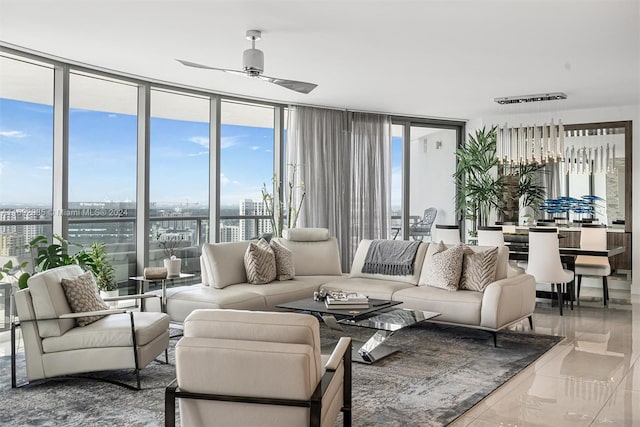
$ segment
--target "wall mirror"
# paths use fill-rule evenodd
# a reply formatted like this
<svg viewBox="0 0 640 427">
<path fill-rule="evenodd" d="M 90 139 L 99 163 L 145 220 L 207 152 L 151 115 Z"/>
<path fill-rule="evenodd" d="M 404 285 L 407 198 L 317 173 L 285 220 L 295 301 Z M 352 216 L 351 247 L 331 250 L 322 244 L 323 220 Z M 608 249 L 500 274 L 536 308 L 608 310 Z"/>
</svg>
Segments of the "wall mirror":
<svg viewBox="0 0 640 427">
<path fill-rule="evenodd" d="M 621 121 L 619 122 L 608 122 L 565 125 L 565 148 L 564 159 L 559 165 L 559 175 L 565 179 L 561 189 L 563 195 L 579 199 L 585 196 L 594 196 L 598 198 L 596 202 L 598 206 L 595 217 L 602 223 L 612 226 L 623 228 L 630 233 L 632 229 L 631 201 L 632 187 L 631 167 L 632 151 L 632 121 Z"/>
</svg>

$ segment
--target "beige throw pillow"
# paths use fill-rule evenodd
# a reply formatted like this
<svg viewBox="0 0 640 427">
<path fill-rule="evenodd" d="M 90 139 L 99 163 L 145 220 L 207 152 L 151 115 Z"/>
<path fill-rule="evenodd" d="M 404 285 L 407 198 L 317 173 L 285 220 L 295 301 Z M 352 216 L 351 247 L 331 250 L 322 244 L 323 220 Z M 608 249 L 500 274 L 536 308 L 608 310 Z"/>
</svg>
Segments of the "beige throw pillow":
<svg viewBox="0 0 640 427">
<path fill-rule="evenodd" d="M 437 244 L 434 252 L 426 258 L 423 268 L 426 269 L 422 274 L 420 282 L 430 286 L 445 289 L 451 291 L 457 291 L 461 273 L 463 257 L 463 247 L 459 245 L 447 249 L 446 245 L 442 241 Z"/>
<path fill-rule="evenodd" d="M 494 247 L 480 252 L 475 252 L 470 248 L 465 246 L 464 251 L 462 271 L 460 283 L 460 289 L 472 290 L 482 292 L 491 283 L 495 280 L 497 266 L 498 252 L 498 247 Z"/>
<path fill-rule="evenodd" d="M 271 240 L 270 246 L 274 253 L 276 265 L 276 279 L 280 281 L 292 280 L 295 275 L 295 269 L 292 251 L 287 248 L 275 240 Z"/>
<path fill-rule="evenodd" d="M 70 279 L 62 278 L 61 283 L 67 300 L 71 309 L 74 313 L 98 311 L 103 310 L 108 310 L 109 308 L 99 295 L 99 291 L 93 275 L 90 271 Z M 76 324 L 81 327 L 92 323 L 106 316 L 90 316 L 76 319 Z"/>
<path fill-rule="evenodd" d="M 264 239 L 261 239 L 257 242 L 251 242 L 246 250 L 244 258 L 244 262 L 247 278 L 247 282 L 253 284 L 264 284 L 273 281 L 276 277 L 276 263 L 274 251 Z"/>
</svg>

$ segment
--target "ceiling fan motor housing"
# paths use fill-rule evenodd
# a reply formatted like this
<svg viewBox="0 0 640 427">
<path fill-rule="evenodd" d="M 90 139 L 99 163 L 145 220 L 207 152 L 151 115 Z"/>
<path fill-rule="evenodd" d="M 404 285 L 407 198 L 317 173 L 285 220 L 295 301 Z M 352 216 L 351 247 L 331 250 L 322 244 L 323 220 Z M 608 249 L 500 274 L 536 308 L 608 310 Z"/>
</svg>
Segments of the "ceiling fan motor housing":
<svg viewBox="0 0 640 427">
<path fill-rule="evenodd" d="M 264 55 L 262 51 L 254 48 L 250 48 L 243 52 L 243 70 L 250 74 L 259 75 L 264 71 Z"/>
</svg>

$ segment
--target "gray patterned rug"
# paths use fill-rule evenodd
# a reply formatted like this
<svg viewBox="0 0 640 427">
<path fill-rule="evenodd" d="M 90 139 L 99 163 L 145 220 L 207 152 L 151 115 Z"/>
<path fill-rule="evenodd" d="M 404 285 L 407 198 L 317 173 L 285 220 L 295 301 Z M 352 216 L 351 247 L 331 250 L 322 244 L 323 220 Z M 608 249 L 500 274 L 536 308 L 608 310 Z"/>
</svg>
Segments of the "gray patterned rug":
<svg viewBox="0 0 640 427">
<path fill-rule="evenodd" d="M 562 337 L 511 332 L 499 333 L 498 347 L 494 349 L 491 335 L 485 332 L 463 328 L 424 323 L 397 332 L 388 342 L 402 350 L 371 366 L 353 364 L 353 426 L 439 426 L 449 424 L 560 341 Z M 79 379 L 52 380 L 14 389 L 10 388 L 10 357 L 0 357 L 0 398 L 3 406 L 0 412 L 0 426 L 162 426 L 164 421 L 164 388 L 175 376 L 173 349 L 176 340 L 171 340 L 170 365 L 153 362 L 142 371 L 142 391 L 131 391 L 103 382 Z M 135 380 L 130 371 L 104 373 L 105 376 L 131 383 Z M 362 339 L 370 335 L 372 331 L 350 326 L 347 330 L 348 335 Z M 323 341 L 336 339 L 340 334 L 322 327 L 321 332 Z M 19 378 L 25 378 L 23 358 L 19 357 Z"/>
</svg>

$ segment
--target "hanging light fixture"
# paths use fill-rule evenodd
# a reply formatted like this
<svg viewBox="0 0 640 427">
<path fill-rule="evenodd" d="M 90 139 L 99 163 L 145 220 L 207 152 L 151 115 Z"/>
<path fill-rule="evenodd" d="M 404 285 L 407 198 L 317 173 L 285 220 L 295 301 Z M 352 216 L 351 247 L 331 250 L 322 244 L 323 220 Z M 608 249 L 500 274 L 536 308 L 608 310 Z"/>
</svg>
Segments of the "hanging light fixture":
<svg viewBox="0 0 640 427">
<path fill-rule="evenodd" d="M 521 123 L 518 127 L 510 127 L 507 123 L 497 129 L 497 141 L 496 151 L 499 162 L 504 165 L 515 166 L 530 164 L 544 164 L 548 162 L 562 161 L 565 154 L 565 132 L 563 122 L 558 119 L 556 124 L 552 118 L 550 122 L 541 125 L 525 126 Z M 502 105 L 530 103 L 534 102 L 567 99 L 567 94 L 560 92 L 540 94 L 495 98 L 495 102 Z"/>
</svg>

